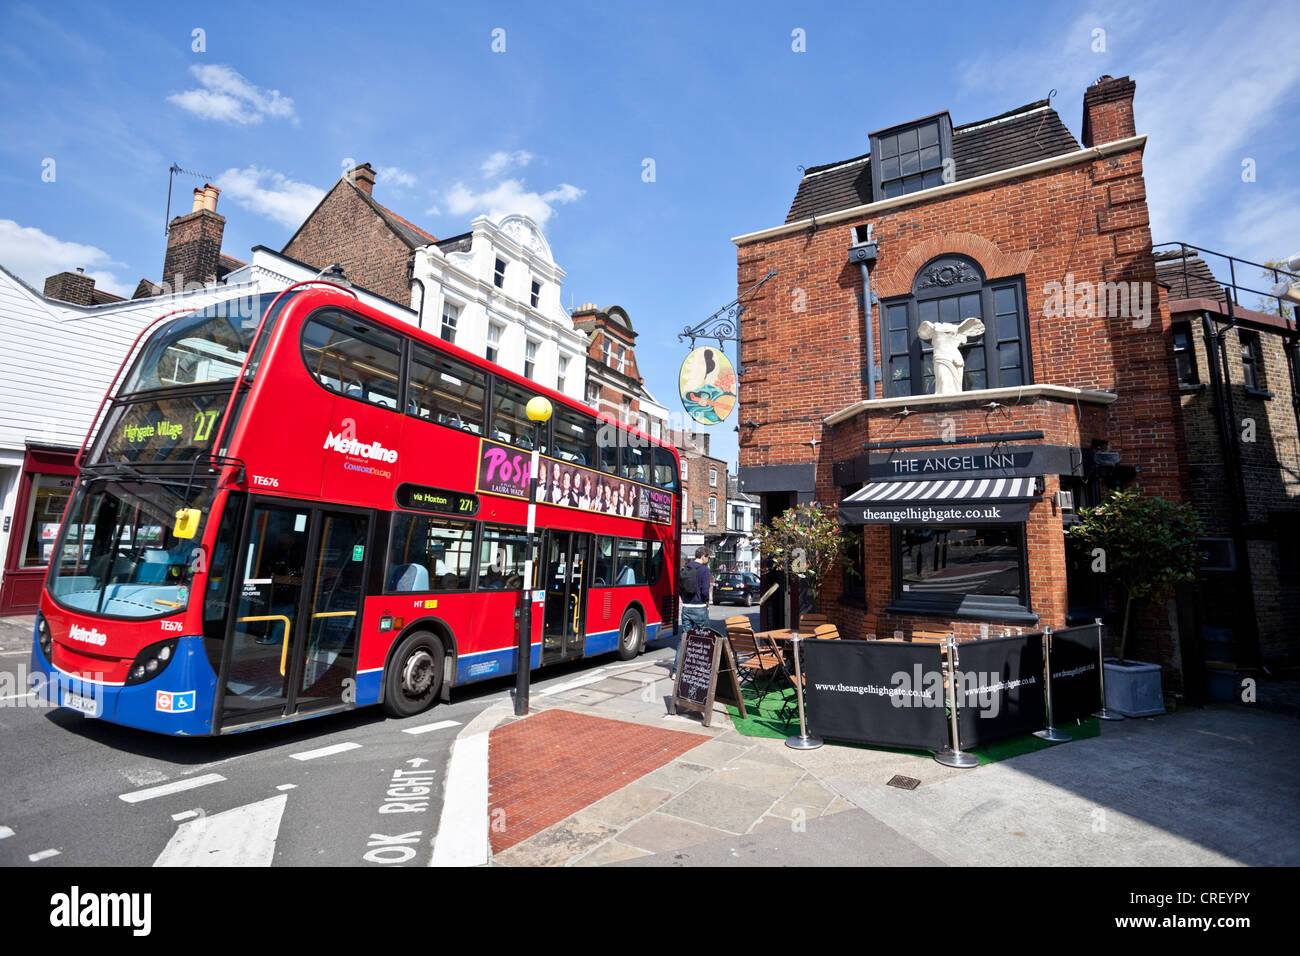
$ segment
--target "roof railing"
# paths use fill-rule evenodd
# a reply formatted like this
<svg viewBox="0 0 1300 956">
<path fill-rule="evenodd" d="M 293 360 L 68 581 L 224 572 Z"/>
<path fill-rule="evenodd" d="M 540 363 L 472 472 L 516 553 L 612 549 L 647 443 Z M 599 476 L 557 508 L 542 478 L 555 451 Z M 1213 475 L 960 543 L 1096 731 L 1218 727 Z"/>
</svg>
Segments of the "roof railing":
<svg viewBox="0 0 1300 956">
<path fill-rule="evenodd" d="M 1243 292 L 1276 303 L 1269 310 L 1286 319 L 1292 328 L 1296 328 L 1296 308 L 1295 304 L 1275 294 L 1272 289 L 1259 289 L 1246 284 L 1238 278 L 1239 266 L 1244 271 L 1256 270 L 1251 281 L 1264 282 L 1266 275 L 1271 275 L 1274 287 L 1285 277 L 1296 282 L 1300 282 L 1300 275 L 1268 264 L 1255 262 L 1182 242 L 1168 242 L 1154 245 L 1153 252 L 1177 250 L 1182 264 L 1183 286 L 1185 292 L 1190 289 L 1189 259 L 1201 258 L 1220 290 L 1213 298 L 1220 298 L 1230 292 L 1233 306 L 1243 306 L 1240 297 Z M 1212 256 L 1227 263 L 1228 281 L 1223 283 L 1206 256 Z M 1245 303 L 1244 308 L 1253 308 L 1252 303 Z M 1171 261 L 1172 257 L 1167 257 L 1164 261 Z"/>
</svg>

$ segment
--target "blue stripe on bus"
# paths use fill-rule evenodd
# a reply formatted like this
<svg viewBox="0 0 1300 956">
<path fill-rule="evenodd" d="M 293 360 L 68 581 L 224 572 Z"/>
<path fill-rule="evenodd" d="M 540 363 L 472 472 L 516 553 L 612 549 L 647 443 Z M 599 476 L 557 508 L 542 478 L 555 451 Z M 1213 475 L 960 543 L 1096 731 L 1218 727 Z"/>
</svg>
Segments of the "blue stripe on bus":
<svg viewBox="0 0 1300 956">
<path fill-rule="evenodd" d="M 466 654 L 458 656 L 456 681 L 457 685 L 498 676 L 516 673 L 515 665 L 517 650 L 515 646 Z M 541 643 L 533 643 L 531 647 L 530 659 L 532 668 L 536 668 L 540 665 Z"/>
<path fill-rule="evenodd" d="M 383 668 L 369 671 L 359 672 L 356 677 L 355 695 L 355 702 L 357 706 L 363 706 L 378 703 L 382 692 L 383 679 L 384 673 Z"/>
</svg>

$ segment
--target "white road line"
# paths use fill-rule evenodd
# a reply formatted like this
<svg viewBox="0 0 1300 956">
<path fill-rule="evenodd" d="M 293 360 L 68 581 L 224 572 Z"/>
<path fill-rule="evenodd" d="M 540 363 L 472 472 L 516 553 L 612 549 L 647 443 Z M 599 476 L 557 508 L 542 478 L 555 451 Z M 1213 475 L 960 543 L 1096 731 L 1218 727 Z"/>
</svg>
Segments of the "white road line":
<svg viewBox="0 0 1300 956">
<path fill-rule="evenodd" d="M 60 855 L 60 851 L 52 848 L 28 855 L 29 862 L 38 862 L 45 859 Z"/>
<path fill-rule="evenodd" d="M 430 724 L 409 728 L 403 729 L 403 733 L 415 735 L 460 725 L 459 721 L 449 719 Z"/>
<path fill-rule="evenodd" d="M 179 822 L 199 816 L 199 810 L 189 810 L 173 814 L 171 817 L 174 822 Z"/>
<path fill-rule="evenodd" d="M 30 691 L 22 694 L 17 694 L 0 696 L 0 704 L 11 701 L 15 701 L 34 696 L 34 692 Z"/>
<path fill-rule="evenodd" d="M 577 688 L 604 680 L 607 676 L 602 670 L 554 687 L 550 687 L 539 691 L 538 696 L 543 697 Z"/>
<path fill-rule="evenodd" d="M 289 783 L 291 784 L 286 784 L 278 785 L 276 789 L 280 791 L 285 791 L 295 789 L 298 785 Z"/>
<path fill-rule="evenodd" d="M 315 759 L 360 748 L 361 744 L 353 742 L 348 742 L 329 746 L 310 751 L 289 755 L 296 760 L 303 761 Z"/>
<path fill-rule="evenodd" d="M 25 656 L 30 655 L 31 652 L 29 648 L 28 650 L 0 651 L 0 656 Z"/>
<path fill-rule="evenodd" d="M 155 867 L 209 866 L 232 867 L 269 867 L 272 861 L 287 795 L 280 795 L 182 824 L 154 863 Z"/>
<path fill-rule="evenodd" d="M 180 779 L 169 783 L 125 794 L 118 795 L 120 799 L 132 804 L 224 781 L 226 778 L 219 774 L 212 773 L 199 776 Z"/>
<path fill-rule="evenodd" d="M 6 826 L 0 826 L 0 839 L 4 839 L 14 835 L 14 831 L 10 828 Z"/>
<path fill-rule="evenodd" d="M 443 806 L 429 866 L 470 866 L 485 865 L 490 860 L 489 825 L 489 734 L 499 721 L 511 713 L 512 704 L 504 702 L 493 705 L 478 715 L 462 730 L 455 741 L 447 767 Z"/>
</svg>

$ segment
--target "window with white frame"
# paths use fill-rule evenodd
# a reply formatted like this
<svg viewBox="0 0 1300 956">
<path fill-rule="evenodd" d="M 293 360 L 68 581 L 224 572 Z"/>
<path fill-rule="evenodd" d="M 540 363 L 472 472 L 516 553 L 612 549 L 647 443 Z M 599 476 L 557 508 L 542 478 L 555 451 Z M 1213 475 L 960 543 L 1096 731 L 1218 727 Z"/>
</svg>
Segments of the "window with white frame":
<svg viewBox="0 0 1300 956">
<path fill-rule="evenodd" d="M 718 474 L 717 469 L 711 467 L 709 470 L 709 481 L 710 487 L 717 487 L 717 482 Z"/>
<path fill-rule="evenodd" d="M 454 344 L 455 342 L 459 316 L 461 311 L 459 307 L 449 302 L 444 302 L 442 313 L 440 336 L 443 340 Z"/>
<path fill-rule="evenodd" d="M 540 342 L 531 338 L 526 340 L 524 371 L 524 376 L 532 380 L 535 376 L 536 366 L 536 358 Z"/>
<path fill-rule="evenodd" d="M 560 356 L 558 360 L 557 391 L 564 392 L 566 388 L 567 373 L 570 360 L 568 356 Z"/>
<path fill-rule="evenodd" d="M 682 457 L 680 461 L 680 469 L 681 477 L 683 481 L 687 480 L 689 476 L 689 468 L 688 459 Z"/>
<path fill-rule="evenodd" d="M 717 497 L 710 497 L 709 502 L 709 522 L 712 526 L 717 524 Z"/>
<path fill-rule="evenodd" d="M 540 303 L 541 283 L 538 279 L 534 278 L 531 283 L 530 298 L 530 305 L 534 308 L 538 308 Z"/>
<path fill-rule="evenodd" d="M 587 386 L 587 402 L 593 407 L 598 407 L 600 389 L 598 383 L 594 382 L 589 382 Z"/>
<path fill-rule="evenodd" d="M 494 271 L 494 285 L 498 288 L 504 288 L 505 281 L 506 261 L 498 256 L 495 260 Z"/>
<path fill-rule="evenodd" d="M 502 324 L 495 322 L 490 322 L 488 327 L 487 336 L 486 357 L 490 362 L 499 363 L 499 357 L 500 341 L 505 328 Z"/>
</svg>

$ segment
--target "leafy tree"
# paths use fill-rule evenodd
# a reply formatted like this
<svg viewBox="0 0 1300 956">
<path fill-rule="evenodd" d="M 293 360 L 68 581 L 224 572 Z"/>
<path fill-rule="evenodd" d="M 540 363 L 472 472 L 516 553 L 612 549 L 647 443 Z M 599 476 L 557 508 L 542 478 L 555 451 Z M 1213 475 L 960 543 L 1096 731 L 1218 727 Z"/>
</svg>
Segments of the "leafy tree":
<svg viewBox="0 0 1300 956">
<path fill-rule="evenodd" d="M 847 564 L 845 531 L 837 520 L 816 504 L 806 503 L 787 510 L 766 524 L 756 524 L 751 535 L 753 547 L 785 572 L 787 579 L 797 579 L 807 583 L 813 589 L 814 599 L 819 596 L 826 577 L 834 568 Z"/>
<path fill-rule="evenodd" d="M 1289 272 L 1281 259 L 1267 260 L 1262 264 L 1269 267 L 1260 274 L 1267 280 L 1269 286 L 1278 281 L 1284 280 L 1294 284 L 1300 280 L 1294 273 Z M 1295 319 L 1297 311 L 1297 306 L 1288 302 L 1279 303 L 1276 298 L 1266 297 L 1259 297 L 1255 310 L 1267 313 L 1274 313 L 1286 318 Z"/>
<path fill-rule="evenodd" d="M 1103 504 L 1080 512 L 1081 521 L 1067 529 L 1067 540 L 1092 552 L 1094 571 L 1102 572 L 1123 597 L 1124 611 L 1118 650 L 1118 658 L 1123 661 L 1134 604 L 1146 600 L 1158 603 L 1166 600 L 1175 583 L 1195 581 L 1198 552 L 1197 539 L 1203 534 L 1199 518 L 1191 506 L 1172 503 L 1159 497 L 1145 497 L 1132 490 L 1117 490 L 1110 493 Z"/>
</svg>

